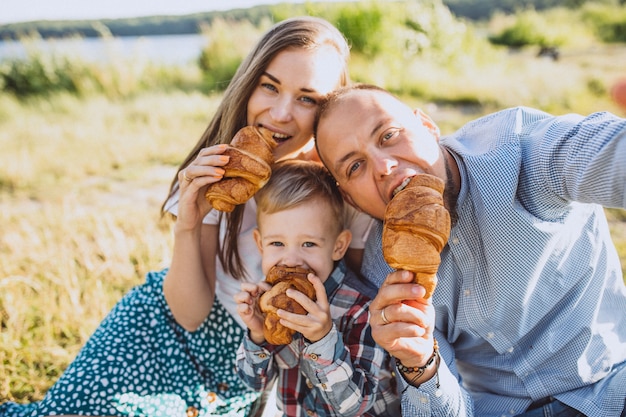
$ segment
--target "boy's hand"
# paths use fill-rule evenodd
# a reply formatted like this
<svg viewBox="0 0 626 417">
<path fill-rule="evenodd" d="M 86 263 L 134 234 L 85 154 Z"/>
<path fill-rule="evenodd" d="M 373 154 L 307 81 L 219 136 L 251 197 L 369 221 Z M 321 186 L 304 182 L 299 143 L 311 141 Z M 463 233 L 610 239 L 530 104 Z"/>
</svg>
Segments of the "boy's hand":
<svg viewBox="0 0 626 417">
<path fill-rule="evenodd" d="M 281 309 L 277 311 L 281 324 L 294 330 L 301 333 L 307 339 L 312 342 L 316 342 L 323 338 L 332 328 L 333 324 L 326 292 L 323 284 L 318 277 L 311 273 L 307 277 L 315 288 L 317 301 L 314 301 L 299 291 L 292 289 L 287 290 L 286 295 L 290 297 L 300 304 L 309 313 L 305 315 L 291 313 Z"/>
<path fill-rule="evenodd" d="M 259 345 L 266 340 L 263 333 L 264 321 L 264 314 L 259 310 L 258 302 L 260 295 L 269 289 L 269 285 L 263 282 L 256 284 L 242 282 L 241 287 L 242 291 L 234 295 L 234 299 L 237 304 L 237 311 L 250 332 L 250 337 L 253 342 Z"/>
</svg>

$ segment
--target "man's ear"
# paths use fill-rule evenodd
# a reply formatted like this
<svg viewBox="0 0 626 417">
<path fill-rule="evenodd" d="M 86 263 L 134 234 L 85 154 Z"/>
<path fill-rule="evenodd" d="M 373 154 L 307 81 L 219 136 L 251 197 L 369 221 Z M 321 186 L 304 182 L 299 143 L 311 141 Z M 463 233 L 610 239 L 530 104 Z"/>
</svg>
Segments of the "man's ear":
<svg viewBox="0 0 626 417">
<path fill-rule="evenodd" d="M 345 229 L 340 232 L 335 241 L 335 244 L 332 256 L 333 261 L 337 261 L 343 258 L 350 244 L 352 236 L 350 230 Z"/>
<path fill-rule="evenodd" d="M 440 137 L 440 129 L 432 119 L 425 113 L 420 109 L 418 108 L 414 110 L 414 114 L 419 117 L 422 123 L 437 140 L 438 141 Z"/>
<path fill-rule="evenodd" d="M 259 230 L 258 227 L 254 229 L 253 230 L 253 236 L 260 254 L 263 254 L 263 250 L 262 241 L 261 235 Z"/>
</svg>

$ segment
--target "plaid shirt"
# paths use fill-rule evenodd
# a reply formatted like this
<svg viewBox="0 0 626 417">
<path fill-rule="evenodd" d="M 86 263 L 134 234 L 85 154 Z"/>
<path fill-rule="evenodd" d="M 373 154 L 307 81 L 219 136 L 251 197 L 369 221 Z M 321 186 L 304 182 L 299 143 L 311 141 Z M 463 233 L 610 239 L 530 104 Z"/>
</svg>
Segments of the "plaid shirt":
<svg viewBox="0 0 626 417">
<path fill-rule="evenodd" d="M 311 344 L 297 332 L 289 345 L 275 346 L 265 343 L 261 346 L 256 345 L 246 335 L 239 349 L 237 357 L 238 372 L 243 381 L 253 389 L 260 391 L 270 387 L 273 381 L 278 377 L 278 407 L 285 416 L 400 416 L 400 402 L 388 370 L 389 356 L 373 340 L 368 322 L 370 298 L 363 294 L 368 292 L 363 283 L 340 262 L 324 284 L 329 299 L 333 328 L 323 339 Z"/>
</svg>

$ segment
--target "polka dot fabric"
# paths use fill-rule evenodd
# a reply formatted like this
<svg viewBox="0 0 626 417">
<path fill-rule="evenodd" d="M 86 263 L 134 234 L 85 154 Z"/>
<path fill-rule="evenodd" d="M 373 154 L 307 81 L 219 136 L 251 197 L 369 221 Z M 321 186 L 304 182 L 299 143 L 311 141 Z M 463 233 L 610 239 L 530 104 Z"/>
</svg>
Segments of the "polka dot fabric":
<svg viewBox="0 0 626 417">
<path fill-rule="evenodd" d="M 243 335 L 243 330 L 216 298 L 211 314 L 196 332 L 187 332 L 176 323 L 164 299 L 162 284 L 167 270 L 149 273 L 145 284 L 135 288 L 122 299 L 103 321 L 73 362 L 40 403 L 23 405 L 8 403 L 0 406 L 0 417 L 70 414 L 93 415 L 170 417 L 223 416 L 246 416 L 258 395 L 246 388 L 238 378 L 235 369 L 236 352 Z"/>
</svg>

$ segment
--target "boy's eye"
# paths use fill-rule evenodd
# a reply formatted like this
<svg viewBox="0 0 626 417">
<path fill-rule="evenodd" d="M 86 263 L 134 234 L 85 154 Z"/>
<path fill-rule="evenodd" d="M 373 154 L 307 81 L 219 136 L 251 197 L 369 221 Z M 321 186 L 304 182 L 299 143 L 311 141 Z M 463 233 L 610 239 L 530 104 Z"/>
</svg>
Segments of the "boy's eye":
<svg viewBox="0 0 626 417">
<path fill-rule="evenodd" d="M 308 248 L 317 246 L 314 244 L 316 243 L 310 242 L 305 242 L 304 241 L 303 246 Z"/>
<path fill-rule="evenodd" d="M 279 247 L 284 246 L 282 242 L 274 241 L 275 242 L 271 242 L 270 241 L 269 246 L 274 246 Z"/>
</svg>

